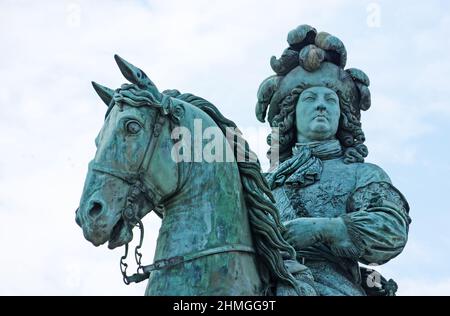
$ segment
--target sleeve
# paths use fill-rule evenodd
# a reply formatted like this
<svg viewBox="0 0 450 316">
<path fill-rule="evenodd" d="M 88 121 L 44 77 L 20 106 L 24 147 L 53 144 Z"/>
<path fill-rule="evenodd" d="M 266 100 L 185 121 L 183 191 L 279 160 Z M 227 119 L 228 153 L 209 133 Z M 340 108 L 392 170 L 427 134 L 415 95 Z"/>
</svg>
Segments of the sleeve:
<svg viewBox="0 0 450 316">
<path fill-rule="evenodd" d="M 348 233 L 347 235 L 354 250 L 348 253 L 355 259 L 365 264 L 382 264 L 387 262 L 401 253 L 406 244 L 408 237 L 409 225 L 411 222 L 409 215 L 409 207 L 407 202 L 403 195 L 392 185 L 390 179 L 382 169 L 374 165 L 368 164 L 362 164 L 365 166 L 357 173 L 357 183 L 356 188 L 350 196 L 347 202 L 347 214 L 341 216 L 344 222 Z M 346 251 L 341 251 L 340 254 L 345 256 Z"/>
</svg>

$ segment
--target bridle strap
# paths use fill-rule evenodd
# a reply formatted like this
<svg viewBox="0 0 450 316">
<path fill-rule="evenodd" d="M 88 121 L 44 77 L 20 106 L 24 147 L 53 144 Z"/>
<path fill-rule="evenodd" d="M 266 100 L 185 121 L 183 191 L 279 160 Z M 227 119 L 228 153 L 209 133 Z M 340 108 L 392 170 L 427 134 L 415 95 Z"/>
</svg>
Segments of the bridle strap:
<svg viewBox="0 0 450 316">
<path fill-rule="evenodd" d="M 152 158 L 157 144 L 157 140 L 158 140 L 162 130 L 163 126 L 166 121 L 166 117 L 158 113 L 153 124 L 153 128 L 152 133 L 143 158 L 139 168 L 141 170 L 147 170 Z"/>
<path fill-rule="evenodd" d="M 106 174 L 117 178 L 129 184 L 133 184 L 136 180 L 138 180 L 140 176 L 138 172 L 128 172 L 120 171 L 98 163 L 92 161 L 89 165 L 89 169 L 90 169 L 97 172 Z"/>
</svg>

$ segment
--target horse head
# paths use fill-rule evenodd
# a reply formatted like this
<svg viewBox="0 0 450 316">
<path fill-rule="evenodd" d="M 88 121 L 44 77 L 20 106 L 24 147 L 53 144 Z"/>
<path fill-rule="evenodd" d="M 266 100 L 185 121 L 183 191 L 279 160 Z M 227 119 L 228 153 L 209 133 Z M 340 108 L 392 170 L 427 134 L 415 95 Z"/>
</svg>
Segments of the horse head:
<svg viewBox="0 0 450 316">
<path fill-rule="evenodd" d="M 96 139 L 96 155 L 90 163 L 79 207 L 76 213 L 76 222 L 82 227 L 85 238 L 96 246 L 109 242 L 108 247 L 112 249 L 126 244 L 133 239 L 132 228 L 149 212 L 156 209 L 160 202 L 177 189 L 179 176 L 179 166 L 169 158 L 172 142 L 168 120 L 177 119 L 177 114 L 171 113 L 172 105 L 169 97 L 160 93 L 154 84 L 143 71 L 116 55 L 115 59 L 123 75 L 131 82 L 114 91 L 93 82 L 94 88 L 100 97 L 107 105 L 108 109 L 103 126 Z"/>
</svg>

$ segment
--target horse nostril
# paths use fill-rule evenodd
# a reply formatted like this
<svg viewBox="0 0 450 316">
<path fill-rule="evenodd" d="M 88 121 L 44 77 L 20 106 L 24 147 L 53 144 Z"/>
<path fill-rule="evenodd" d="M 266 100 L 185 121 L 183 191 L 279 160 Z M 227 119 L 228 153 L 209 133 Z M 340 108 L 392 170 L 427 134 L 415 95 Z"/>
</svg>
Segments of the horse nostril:
<svg viewBox="0 0 450 316">
<path fill-rule="evenodd" d="M 96 202 L 94 202 L 90 210 L 89 211 L 89 215 L 91 218 L 95 218 L 100 215 L 100 214 L 102 210 L 102 205 L 100 203 Z"/>
</svg>

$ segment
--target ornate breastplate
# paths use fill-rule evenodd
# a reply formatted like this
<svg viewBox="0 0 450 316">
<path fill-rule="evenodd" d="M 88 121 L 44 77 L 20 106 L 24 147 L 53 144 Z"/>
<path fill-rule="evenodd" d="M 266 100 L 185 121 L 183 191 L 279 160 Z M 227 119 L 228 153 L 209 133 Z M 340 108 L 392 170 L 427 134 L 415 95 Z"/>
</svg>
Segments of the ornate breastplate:
<svg viewBox="0 0 450 316">
<path fill-rule="evenodd" d="M 323 170 L 319 181 L 305 187 L 301 187 L 291 184 L 286 184 L 282 187 L 276 188 L 273 192 L 283 221 L 289 220 L 300 217 L 335 217 L 346 213 L 346 207 L 347 201 L 350 195 L 355 188 L 355 169 L 353 166 L 344 164 L 339 158 L 334 160 L 324 161 Z"/>
</svg>

